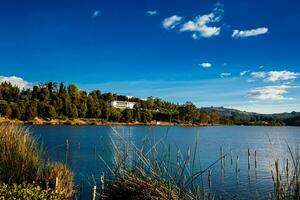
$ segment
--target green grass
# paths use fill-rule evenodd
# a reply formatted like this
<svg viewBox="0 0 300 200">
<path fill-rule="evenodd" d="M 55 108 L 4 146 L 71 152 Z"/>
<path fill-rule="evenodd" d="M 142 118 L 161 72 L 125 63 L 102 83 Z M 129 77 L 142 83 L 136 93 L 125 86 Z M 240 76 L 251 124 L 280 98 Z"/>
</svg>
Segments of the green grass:
<svg viewBox="0 0 300 200">
<path fill-rule="evenodd" d="M 34 183 L 32 184 L 14 184 L 10 185 L 4 184 L 0 184 L 0 200 L 15 200 L 19 199 L 26 200 L 61 200 L 66 199 L 64 196 L 57 193 L 52 189 L 51 188 L 45 189 L 43 189 L 38 185 Z"/>
</svg>

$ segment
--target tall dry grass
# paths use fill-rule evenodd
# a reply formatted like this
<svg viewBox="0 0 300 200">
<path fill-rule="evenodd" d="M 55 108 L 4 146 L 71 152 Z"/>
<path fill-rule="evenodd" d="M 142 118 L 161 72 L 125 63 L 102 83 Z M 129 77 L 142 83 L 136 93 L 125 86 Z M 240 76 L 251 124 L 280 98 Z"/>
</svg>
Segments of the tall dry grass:
<svg viewBox="0 0 300 200">
<path fill-rule="evenodd" d="M 42 163 L 42 151 L 38 147 L 36 141 L 30 135 L 29 131 L 25 128 L 20 126 L 6 125 L 1 125 L 0 128 L 0 181 L 10 184 L 11 183 L 18 183 L 31 182 L 35 181 L 39 170 Z"/>
<path fill-rule="evenodd" d="M 58 163 L 48 163 L 44 168 L 39 176 L 38 181 L 42 187 L 47 188 L 54 188 L 56 192 L 63 195 L 68 198 L 71 198 L 74 193 L 73 178 L 73 174 L 68 167 L 67 168 L 64 164 Z"/>
<path fill-rule="evenodd" d="M 296 200 L 300 199 L 300 151 L 298 147 L 293 151 L 289 145 L 287 144 L 290 156 L 289 158 L 281 159 L 275 159 L 274 164 L 271 170 L 272 178 L 274 185 L 274 194 L 272 198 L 278 200 Z"/>
<path fill-rule="evenodd" d="M 73 174 L 67 166 L 57 163 L 53 163 L 49 161 L 44 150 L 31 135 L 29 129 L 22 126 L 17 126 L 9 124 L 2 124 L 0 127 L 0 182 L 8 185 L 33 183 L 39 185 L 44 189 L 52 189 L 66 198 L 71 198 L 74 192 L 73 179 Z M 56 185 L 56 179 L 60 180 Z"/>
</svg>

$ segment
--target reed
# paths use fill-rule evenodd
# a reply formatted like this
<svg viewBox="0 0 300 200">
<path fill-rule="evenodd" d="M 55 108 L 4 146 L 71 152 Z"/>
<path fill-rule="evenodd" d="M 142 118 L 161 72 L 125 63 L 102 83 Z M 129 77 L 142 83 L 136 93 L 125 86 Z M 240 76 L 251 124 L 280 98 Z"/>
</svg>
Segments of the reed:
<svg viewBox="0 0 300 200">
<path fill-rule="evenodd" d="M 282 159 L 275 159 L 274 164 L 271 170 L 272 178 L 274 185 L 274 194 L 272 198 L 277 200 L 281 200 L 300 199 L 300 156 L 298 147 L 294 152 L 288 144 L 288 148 L 292 163 L 290 165 L 287 158 L 280 160 Z"/>
<path fill-rule="evenodd" d="M 55 189 L 56 192 L 67 198 L 71 198 L 73 196 L 74 192 L 73 178 L 73 174 L 69 168 L 63 164 L 59 163 L 48 163 L 42 170 L 40 174 L 38 176 L 38 183 L 44 188 L 51 188 Z"/>
<path fill-rule="evenodd" d="M 196 182 L 205 174 L 205 177 L 210 174 L 209 169 L 221 160 L 221 158 L 205 169 L 201 170 L 195 168 L 197 145 L 196 144 L 192 154 L 190 146 L 186 149 L 186 153 L 182 153 L 181 149 L 177 147 L 177 152 L 174 156 L 174 159 L 171 158 L 171 146 L 163 144 L 163 138 L 158 141 L 150 142 L 152 141 L 146 139 L 143 146 L 139 148 L 127 140 L 112 127 L 113 132 L 117 136 L 118 145 L 115 141 L 117 140 L 112 140 L 113 152 L 115 152 L 113 158 L 113 165 L 109 165 L 99 154 L 99 157 L 107 166 L 112 176 L 108 182 L 106 194 L 108 199 L 193 199 L 213 199 L 214 195 L 208 195 L 206 189 Z M 130 160 L 129 158 L 135 158 L 134 160 Z M 128 148 L 130 149 L 124 149 L 124 147 Z M 131 156 L 128 152 L 132 154 Z"/>
</svg>

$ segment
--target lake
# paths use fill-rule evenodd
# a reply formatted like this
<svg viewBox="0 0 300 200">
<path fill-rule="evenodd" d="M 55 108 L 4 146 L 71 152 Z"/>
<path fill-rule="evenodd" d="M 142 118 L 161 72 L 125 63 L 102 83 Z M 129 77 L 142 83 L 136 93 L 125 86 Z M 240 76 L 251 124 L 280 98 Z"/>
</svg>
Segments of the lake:
<svg viewBox="0 0 300 200">
<path fill-rule="evenodd" d="M 170 145 L 172 156 L 176 159 L 177 148 L 179 147 L 184 155 L 189 146 L 191 150 L 191 157 L 193 157 L 195 146 L 197 143 L 196 155 L 197 159 L 196 169 L 200 170 L 206 168 L 220 158 L 220 147 L 224 148 L 224 154 L 228 154 L 225 160 L 225 167 L 222 171 L 220 161 L 211 167 L 212 173 L 212 180 L 210 189 L 216 196 L 221 195 L 227 198 L 239 197 L 240 198 L 246 198 L 258 196 L 265 198 L 273 191 L 273 184 L 271 176 L 271 170 L 275 159 L 291 159 L 288 151 L 287 144 L 289 144 L 294 150 L 300 141 L 300 127 L 275 127 L 231 126 L 194 127 L 160 126 L 116 126 L 115 128 L 119 134 L 139 147 L 143 146 L 145 137 L 152 141 L 162 141 L 163 144 Z M 84 199 L 89 199 L 91 186 L 96 182 L 98 183 L 101 172 L 106 171 L 106 167 L 99 157 L 99 155 L 108 162 L 112 162 L 114 150 L 111 144 L 121 142 L 110 126 L 31 126 L 30 128 L 35 136 L 42 142 L 52 160 L 66 163 L 73 171 L 75 175 L 75 183 L 78 185 L 83 184 L 83 191 Z M 208 188 L 208 183 L 207 172 L 199 180 L 204 188 Z M 235 164 L 237 155 L 239 158 L 239 171 L 236 175 L 236 168 Z M 250 171 L 248 171 L 248 157 L 247 153 L 248 147 L 250 150 Z M 254 151 L 257 151 L 257 168 L 254 167 Z M 65 152 L 65 143 L 67 139 L 69 143 L 69 150 Z M 282 169 L 285 165 L 280 161 L 279 165 Z M 231 166 L 231 156 L 234 160 Z M 157 149 L 163 153 L 164 149 Z"/>
</svg>

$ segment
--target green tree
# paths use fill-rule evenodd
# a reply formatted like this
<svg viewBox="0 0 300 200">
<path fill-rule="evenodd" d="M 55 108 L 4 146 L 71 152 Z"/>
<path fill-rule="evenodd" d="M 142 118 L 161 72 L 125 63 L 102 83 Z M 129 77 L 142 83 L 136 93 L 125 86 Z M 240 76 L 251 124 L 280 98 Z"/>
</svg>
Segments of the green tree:
<svg viewBox="0 0 300 200">
<path fill-rule="evenodd" d="M 98 118 L 101 114 L 101 113 L 100 109 L 99 109 L 95 99 L 94 99 L 92 95 L 89 95 L 87 99 L 87 111 L 86 116 L 89 118 Z"/>
<path fill-rule="evenodd" d="M 40 90 L 39 97 L 39 101 L 47 102 L 49 100 L 50 94 L 47 87 L 43 85 L 42 85 Z"/>
<path fill-rule="evenodd" d="M 141 121 L 145 123 L 147 122 L 151 122 L 152 120 L 152 114 L 150 110 L 143 110 L 145 109 L 141 110 Z"/>
<path fill-rule="evenodd" d="M 111 111 L 109 120 L 110 119 L 112 121 L 120 121 L 122 117 L 122 114 L 120 109 L 116 108 L 112 108 Z"/>
<path fill-rule="evenodd" d="M 212 112 L 210 116 L 211 116 L 211 124 L 219 124 L 220 116 L 217 112 Z"/>
<path fill-rule="evenodd" d="M 38 116 L 38 101 L 33 101 L 27 105 L 25 119 L 27 120 L 31 120 Z"/>
<path fill-rule="evenodd" d="M 12 113 L 12 109 L 10 104 L 8 103 L 6 103 L 3 107 L 3 114 L 4 116 L 11 117 Z"/>
<path fill-rule="evenodd" d="M 193 122 L 191 123 L 198 121 L 200 113 L 200 112 L 196 106 L 192 103 L 190 102 L 186 102 L 184 105 L 180 106 L 179 111 L 179 115 L 181 120 L 184 121 L 189 122 Z"/>
<path fill-rule="evenodd" d="M 109 105 L 105 104 L 103 107 L 103 109 L 101 115 L 104 120 L 109 120 L 111 113 L 112 107 Z"/>
<path fill-rule="evenodd" d="M 130 122 L 134 121 L 134 117 L 133 110 L 129 109 L 124 109 L 122 112 L 122 113 L 124 120 L 124 121 L 129 122 Z"/>
<path fill-rule="evenodd" d="M 71 104 L 69 114 L 68 112 L 68 117 L 73 118 L 77 118 L 78 116 L 78 112 L 77 108 L 75 104 Z"/>
<path fill-rule="evenodd" d="M 80 94 L 79 101 L 77 106 L 78 112 L 78 117 L 83 118 L 85 118 L 88 110 L 87 103 L 87 98 L 86 93 L 82 92 L 80 92 Z"/>
<path fill-rule="evenodd" d="M 39 116 L 43 118 L 47 118 L 52 119 L 57 117 L 57 114 L 55 108 L 53 106 L 43 102 L 40 102 L 39 106 L 38 104 L 38 112 Z"/>
</svg>

